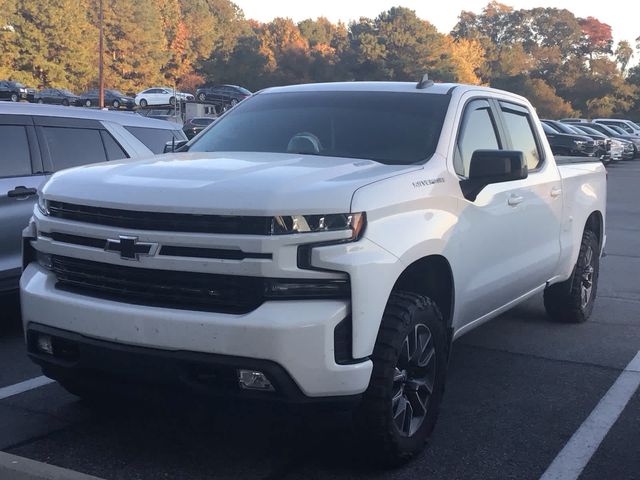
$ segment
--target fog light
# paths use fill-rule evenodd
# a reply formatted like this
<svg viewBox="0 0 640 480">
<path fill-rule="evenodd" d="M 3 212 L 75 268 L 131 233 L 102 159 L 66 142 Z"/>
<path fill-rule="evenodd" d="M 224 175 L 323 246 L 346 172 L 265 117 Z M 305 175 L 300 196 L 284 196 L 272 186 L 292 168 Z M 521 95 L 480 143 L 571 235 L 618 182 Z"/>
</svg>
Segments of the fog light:
<svg viewBox="0 0 640 480">
<path fill-rule="evenodd" d="M 240 387 L 244 389 L 248 389 L 268 391 L 274 391 L 275 389 L 264 373 L 258 371 L 239 369 L 238 372 L 238 382 Z"/>
<path fill-rule="evenodd" d="M 53 347 L 52 338 L 50 335 L 38 334 L 36 343 L 36 347 L 39 352 L 53 355 Z"/>
<path fill-rule="evenodd" d="M 44 253 L 40 252 L 37 252 L 36 257 L 37 255 L 37 260 L 40 266 L 48 270 L 51 270 L 53 266 L 52 260 L 52 256 L 49 254 Z"/>
</svg>

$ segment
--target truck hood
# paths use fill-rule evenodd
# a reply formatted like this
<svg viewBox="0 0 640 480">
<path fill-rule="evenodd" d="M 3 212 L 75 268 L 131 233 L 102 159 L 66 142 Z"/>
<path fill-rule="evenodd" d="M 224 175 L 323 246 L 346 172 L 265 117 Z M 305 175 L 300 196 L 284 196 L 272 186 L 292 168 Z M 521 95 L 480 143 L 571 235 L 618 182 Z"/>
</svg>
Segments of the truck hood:
<svg viewBox="0 0 640 480">
<path fill-rule="evenodd" d="M 194 152 L 162 155 L 143 160 L 108 162 L 70 169 L 55 174 L 42 190 L 47 199 L 86 205 L 147 211 L 240 215 L 279 215 L 337 213 L 349 212 L 353 193 L 361 186 L 402 173 L 422 168 L 422 165 L 386 165 L 368 160 L 289 154 L 241 152 L 225 152 L 205 153 Z"/>
</svg>

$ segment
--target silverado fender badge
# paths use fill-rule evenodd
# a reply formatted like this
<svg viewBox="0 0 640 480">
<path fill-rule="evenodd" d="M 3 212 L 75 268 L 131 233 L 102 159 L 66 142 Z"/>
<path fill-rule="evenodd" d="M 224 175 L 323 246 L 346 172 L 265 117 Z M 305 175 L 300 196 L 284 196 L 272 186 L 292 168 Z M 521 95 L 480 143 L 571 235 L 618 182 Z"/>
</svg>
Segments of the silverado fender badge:
<svg viewBox="0 0 640 480">
<path fill-rule="evenodd" d="M 413 182 L 412 183 L 413 187 L 415 188 L 419 188 L 431 185 L 445 182 L 445 180 L 442 176 L 437 178 L 420 180 Z"/>
</svg>

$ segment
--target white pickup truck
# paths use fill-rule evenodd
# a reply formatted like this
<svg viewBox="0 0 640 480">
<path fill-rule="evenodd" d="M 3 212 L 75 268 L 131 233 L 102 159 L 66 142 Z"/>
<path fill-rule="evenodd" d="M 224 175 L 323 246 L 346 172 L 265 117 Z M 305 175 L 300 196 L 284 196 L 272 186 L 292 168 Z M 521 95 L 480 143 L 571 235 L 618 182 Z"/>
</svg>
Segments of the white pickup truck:
<svg viewBox="0 0 640 480">
<path fill-rule="evenodd" d="M 294 402 L 353 402 L 355 423 L 380 460 L 399 463 L 421 450 L 434 426 L 443 393 L 450 349 L 454 339 L 542 291 L 550 319 L 568 322 L 584 322 L 592 312 L 605 236 L 606 169 L 592 158 L 557 166 L 534 109 L 525 98 L 503 91 L 475 86 L 421 83 L 333 83 L 265 89 L 235 107 L 176 153 L 132 162 L 112 162 L 57 172 L 42 190 L 30 224 L 24 233 L 24 272 L 21 279 L 22 312 L 29 356 L 70 392 L 86 396 L 143 385 Z"/>
</svg>

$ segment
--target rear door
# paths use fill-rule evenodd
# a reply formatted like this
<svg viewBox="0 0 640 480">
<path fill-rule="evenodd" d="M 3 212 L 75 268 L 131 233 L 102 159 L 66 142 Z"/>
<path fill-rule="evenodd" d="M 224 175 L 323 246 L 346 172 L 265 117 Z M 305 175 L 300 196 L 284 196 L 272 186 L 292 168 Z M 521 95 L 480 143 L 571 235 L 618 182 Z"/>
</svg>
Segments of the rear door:
<svg viewBox="0 0 640 480">
<path fill-rule="evenodd" d="M 21 269 L 21 234 L 32 214 L 36 196 L 36 190 L 44 179 L 42 165 L 31 117 L 14 115 L 0 115 L 0 144 L 2 148 L 0 159 L 0 235 L 0 290 L 4 290 L 16 288 Z"/>
<path fill-rule="evenodd" d="M 562 211 L 562 188 L 561 177 L 553 159 L 546 158 L 540 133 L 535 118 L 526 106 L 501 100 L 495 103 L 500 111 L 508 149 L 522 151 L 528 168 L 528 177 L 520 188 L 513 192 L 523 200 L 514 208 L 519 214 L 514 219 L 513 228 L 519 232 L 519 244 L 521 248 L 522 288 L 527 291 L 545 284 L 554 274 L 559 260 Z"/>
</svg>

